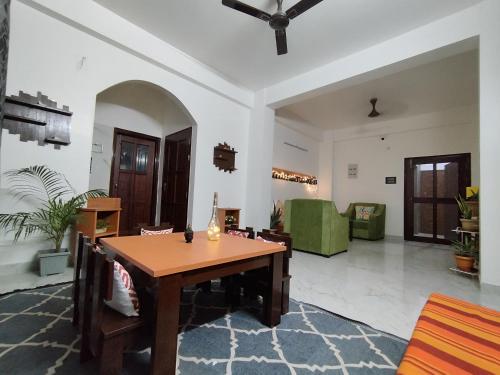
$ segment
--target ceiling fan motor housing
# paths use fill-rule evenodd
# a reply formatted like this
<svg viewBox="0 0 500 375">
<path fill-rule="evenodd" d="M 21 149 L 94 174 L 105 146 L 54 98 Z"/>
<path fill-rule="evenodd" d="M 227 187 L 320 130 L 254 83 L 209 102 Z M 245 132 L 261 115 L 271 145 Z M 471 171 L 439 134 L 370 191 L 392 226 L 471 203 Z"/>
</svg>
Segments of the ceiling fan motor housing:
<svg viewBox="0 0 500 375">
<path fill-rule="evenodd" d="M 286 28 L 289 24 L 289 19 L 287 15 L 283 12 L 277 12 L 271 16 L 271 18 L 269 22 L 270 27 L 275 30 L 282 30 Z"/>
</svg>

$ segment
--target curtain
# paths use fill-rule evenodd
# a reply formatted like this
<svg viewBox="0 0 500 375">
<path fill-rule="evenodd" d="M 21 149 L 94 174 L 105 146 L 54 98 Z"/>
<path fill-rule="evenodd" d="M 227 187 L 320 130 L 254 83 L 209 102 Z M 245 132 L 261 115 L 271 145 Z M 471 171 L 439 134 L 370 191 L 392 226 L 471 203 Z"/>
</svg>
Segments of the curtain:
<svg viewBox="0 0 500 375">
<path fill-rule="evenodd" d="M 9 14 L 10 0 L 0 0 L 0 142 L 1 140 L 1 125 L 3 124 L 4 106 L 6 84 L 7 72 L 8 53 L 9 31 Z"/>
</svg>

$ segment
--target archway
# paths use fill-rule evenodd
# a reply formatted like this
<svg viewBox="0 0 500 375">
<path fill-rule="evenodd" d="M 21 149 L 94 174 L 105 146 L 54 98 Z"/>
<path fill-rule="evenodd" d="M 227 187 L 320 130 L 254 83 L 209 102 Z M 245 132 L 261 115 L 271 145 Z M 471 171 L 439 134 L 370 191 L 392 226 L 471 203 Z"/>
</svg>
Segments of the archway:
<svg viewBox="0 0 500 375">
<path fill-rule="evenodd" d="M 158 224 L 164 217 L 166 199 L 177 199 L 176 204 L 170 204 L 168 209 L 177 209 L 175 217 L 186 218 L 177 223 L 175 230 L 183 230 L 186 221 L 190 221 L 192 214 L 192 195 L 194 183 L 194 157 L 189 157 L 185 179 L 180 185 L 186 190 L 182 195 L 183 202 L 179 201 L 181 194 L 173 194 L 169 189 L 177 189 L 176 185 L 166 181 L 164 176 L 175 176 L 168 173 L 168 168 L 176 168 L 176 163 L 165 163 L 165 139 L 175 133 L 186 131 L 189 135 L 189 154 L 195 152 L 195 141 L 191 142 L 191 136 L 196 139 L 196 123 L 184 105 L 172 94 L 163 88 L 149 82 L 135 80 L 122 82 L 105 89 L 96 96 L 96 105 L 92 141 L 92 155 L 89 176 L 89 187 L 106 190 L 112 196 L 121 197 L 122 203 L 121 234 L 129 234 L 138 223 Z"/>
</svg>

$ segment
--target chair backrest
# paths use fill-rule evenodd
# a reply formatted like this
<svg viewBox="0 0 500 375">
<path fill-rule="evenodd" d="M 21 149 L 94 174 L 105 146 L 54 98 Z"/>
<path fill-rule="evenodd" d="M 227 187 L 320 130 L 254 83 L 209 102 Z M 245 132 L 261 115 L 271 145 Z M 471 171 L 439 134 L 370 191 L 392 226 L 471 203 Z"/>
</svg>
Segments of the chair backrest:
<svg viewBox="0 0 500 375">
<path fill-rule="evenodd" d="M 141 229 L 152 231 L 156 231 L 170 229 L 174 228 L 175 227 L 171 224 L 167 222 L 163 222 L 158 226 L 152 226 L 146 223 L 140 223 L 135 227 L 133 231 L 135 235 L 140 235 L 141 233 Z"/>
<path fill-rule="evenodd" d="M 255 239 L 255 232 L 253 229 L 253 227 L 246 227 L 245 229 L 241 229 L 235 224 L 232 225 L 228 227 L 225 227 L 225 232 L 226 234 L 229 230 L 234 231 L 246 233 L 248 233 L 248 239 Z"/>
<path fill-rule="evenodd" d="M 282 232 L 278 233 L 273 232 L 267 229 L 263 229 L 262 232 L 257 232 L 257 237 L 260 237 L 268 241 L 279 242 L 283 242 L 285 245 L 287 249 L 285 253 L 284 252 L 284 257 L 289 258 L 293 257 L 292 256 L 292 238 L 289 233 Z"/>
<path fill-rule="evenodd" d="M 99 348 L 101 336 L 101 327 L 103 319 L 105 306 L 104 300 L 111 300 L 113 289 L 113 272 L 114 274 L 113 261 L 101 249 L 90 243 L 90 241 L 84 241 L 82 272 L 85 276 L 85 296 L 83 314 L 82 339 L 82 350 L 85 355 L 97 356 L 99 352 Z"/>
<path fill-rule="evenodd" d="M 74 326 L 79 326 L 80 300 L 80 291 L 84 290 L 84 287 L 80 288 L 80 283 L 83 251 L 84 237 L 82 233 L 78 231 L 76 250 L 74 256 L 74 269 L 73 292 L 73 320 L 72 322 Z"/>
</svg>

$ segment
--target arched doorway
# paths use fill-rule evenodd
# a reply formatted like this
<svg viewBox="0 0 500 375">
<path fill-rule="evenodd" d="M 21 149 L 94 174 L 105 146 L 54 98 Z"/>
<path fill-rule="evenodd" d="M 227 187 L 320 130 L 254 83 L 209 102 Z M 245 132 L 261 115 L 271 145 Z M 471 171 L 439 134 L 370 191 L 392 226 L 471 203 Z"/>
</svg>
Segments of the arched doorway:
<svg viewBox="0 0 500 375">
<path fill-rule="evenodd" d="M 89 183 L 90 188 L 99 188 L 105 190 L 112 196 L 122 198 L 122 213 L 120 223 L 120 233 L 124 235 L 131 234 L 138 223 L 155 224 L 167 220 L 174 224 L 176 232 L 183 230 L 190 216 L 193 179 L 191 175 L 193 171 L 191 154 L 191 137 L 197 135 L 193 130 L 194 120 L 177 98 L 163 88 L 145 81 L 126 81 L 110 87 L 97 95 L 92 146 L 92 154 Z M 174 135 L 185 134 L 187 147 L 182 148 L 183 153 L 173 153 L 170 140 Z"/>
</svg>

